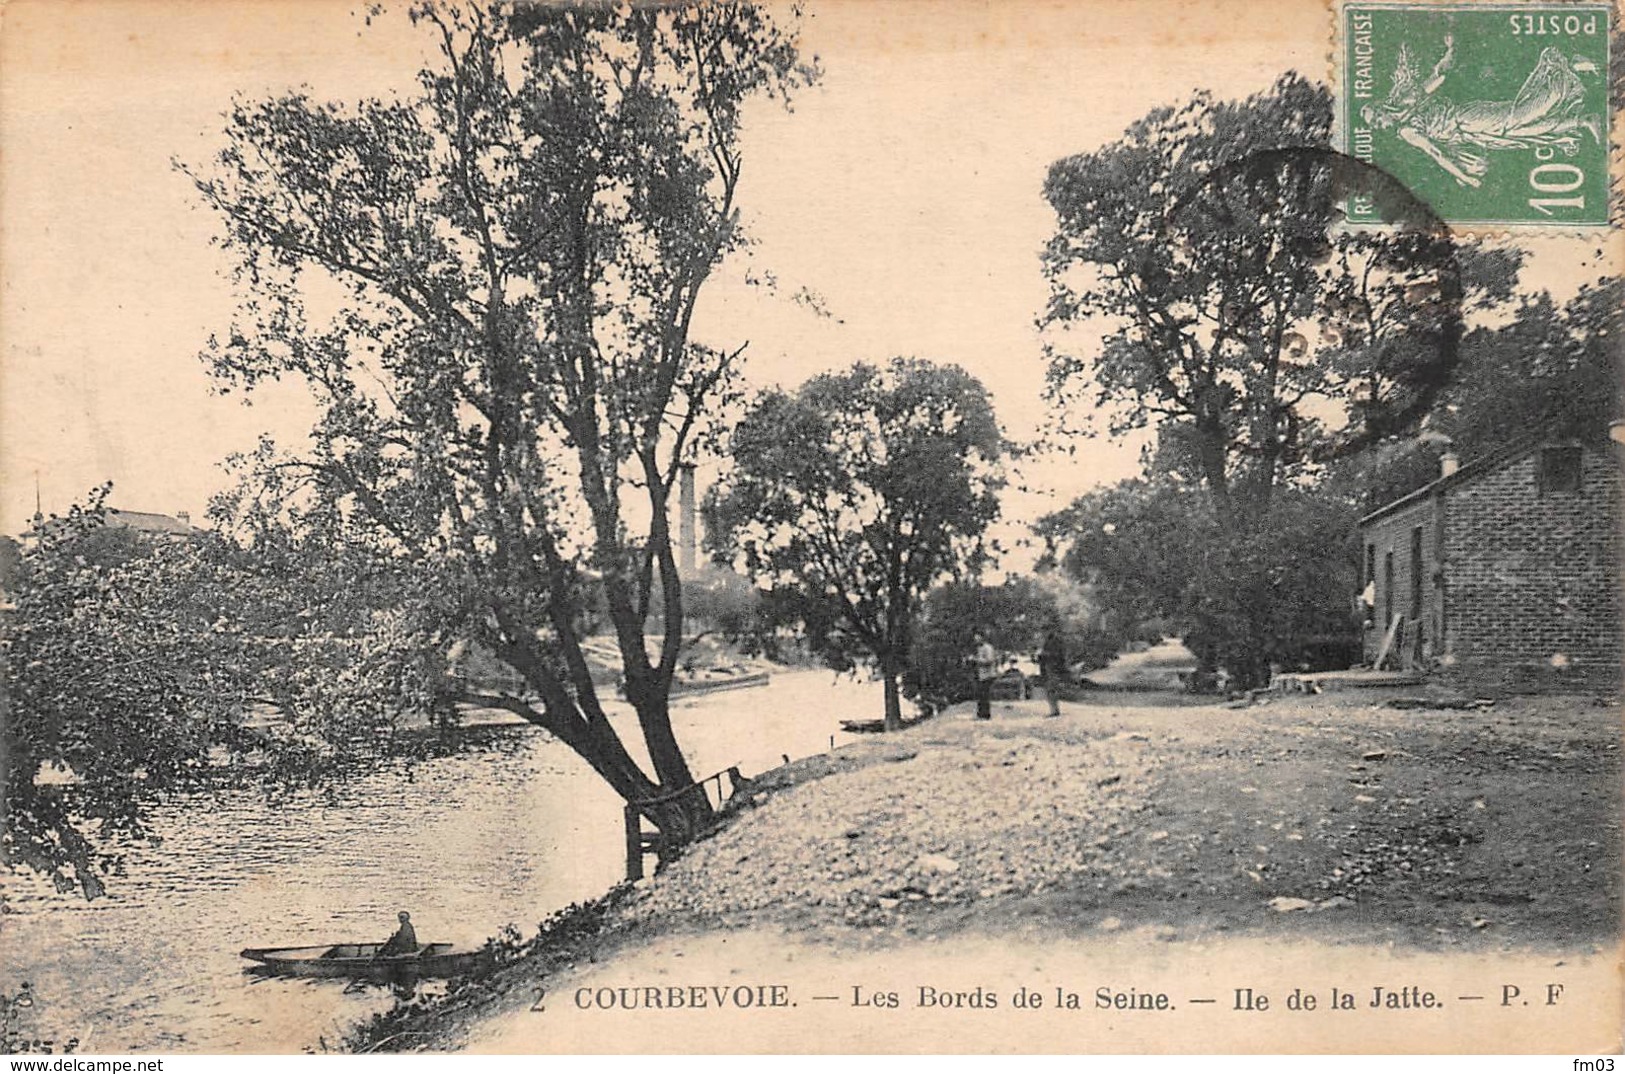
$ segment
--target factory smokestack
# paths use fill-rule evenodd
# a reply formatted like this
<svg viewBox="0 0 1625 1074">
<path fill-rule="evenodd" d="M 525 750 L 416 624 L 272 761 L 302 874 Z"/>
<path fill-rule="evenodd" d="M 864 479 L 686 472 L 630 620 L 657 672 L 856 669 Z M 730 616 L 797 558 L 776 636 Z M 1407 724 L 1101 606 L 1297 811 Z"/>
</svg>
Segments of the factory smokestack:
<svg viewBox="0 0 1625 1074">
<path fill-rule="evenodd" d="M 695 467 L 691 464 L 683 464 L 680 471 L 679 508 L 679 539 L 678 558 L 679 574 L 685 577 L 692 577 L 697 568 L 697 545 L 698 541 L 695 484 Z"/>
</svg>

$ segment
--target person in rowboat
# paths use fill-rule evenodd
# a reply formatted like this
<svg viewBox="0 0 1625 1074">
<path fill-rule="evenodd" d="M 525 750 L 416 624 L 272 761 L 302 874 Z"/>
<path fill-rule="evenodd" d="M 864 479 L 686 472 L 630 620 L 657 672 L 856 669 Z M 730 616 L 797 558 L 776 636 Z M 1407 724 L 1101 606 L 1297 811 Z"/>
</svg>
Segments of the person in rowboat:
<svg viewBox="0 0 1625 1074">
<path fill-rule="evenodd" d="M 410 921 L 409 912 L 402 910 L 398 915 L 400 924 L 395 932 L 377 952 L 377 957 L 405 954 L 415 952 L 419 946 L 414 927 Z"/>
</svg>

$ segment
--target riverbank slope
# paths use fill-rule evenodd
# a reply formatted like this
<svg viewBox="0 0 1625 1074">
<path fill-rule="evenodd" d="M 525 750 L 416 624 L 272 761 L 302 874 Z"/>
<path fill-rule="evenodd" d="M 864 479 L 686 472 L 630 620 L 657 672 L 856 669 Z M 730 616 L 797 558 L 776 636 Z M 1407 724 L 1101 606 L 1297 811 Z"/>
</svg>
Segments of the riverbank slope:
<svg viewBox="0 0 1625 1074">
<path fill-rule="evenodd" d="M 1390 709 L 1377 694 L 1354 692 L 1229 708 L 1166 696 L 1096 695 L 1046 719 L 1042 702 L 1004 703 L 986 724 L 959 709 L 898 735 L 878 736 L 765 774 L 740 817 L 594 920 L 590 933 L 513 967 L 446 1004 L 382 1028 L 388 1047 L 506 1051 L 683 1049 L 720 1050 L 1044 1050 L 1191 1050 L 1300 1047 L 1460 1050 L 1617 1046 L 1620 891 L 1620 726 L 1615 706 L 1576 698 L 1511 699 L 1484 710 Z M 1357 1021 L 1284 1020 L 1292 980 L 1326 1004 L 1334 987 L 1379 1006 Z M 784 986 L 782 1010 L 768 991 L 743 1010 L 720 991 L 712 1013 L 669 1010 L 670 986 Z M 1408 973 L 1453 1009 L 1390 1025 L 1382 988 L 1399 989 Z M 995 1034 L 976 1018 L 1011 1017 L 1015 989 L 1031 987 L 1047 996 L 1030 1038 Z M 1240 986 L 1275 995 L 1275 1008 L 1248 1023 L 1231 1010 Z M 1107 1007 L 1092 1022 L 1064 1021 L 1068 990 L 1090 1011 L 1104 987 Z M 1166 995 L 1174 1023 L 1143 1018 L 1142 995 Z M 964 1005 L 980 994 L 1002 1002 L 1002 1015 Z M 1542 985 L 1560 984 L 1569 1000 L 1545 1005 Z M 942 1009 L 930 997 L 958 992 L 961 1007 Z M 1519 989 L 1507 1005 L 1491 984 Z"/>
</svg>

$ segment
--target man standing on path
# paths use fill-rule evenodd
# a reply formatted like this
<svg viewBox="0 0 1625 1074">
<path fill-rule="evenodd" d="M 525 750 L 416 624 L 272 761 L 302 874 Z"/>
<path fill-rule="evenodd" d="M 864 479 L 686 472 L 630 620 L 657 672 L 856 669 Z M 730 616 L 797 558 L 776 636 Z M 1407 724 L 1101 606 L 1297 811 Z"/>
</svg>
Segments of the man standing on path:
<svg viewBox="0 0 1625 1074">
<path fill-rule="evenodd" d="M 1052 624 L 1046 632 L 1038 658 L 1041 680 L 1048 702 L 1050 718 L 1060 716 L 1058 692 L 1060 684 L 1067 672 L 1067 663 L 1064 638 L 1059 628 Z"/>
<path fill-rule="evenodd" d="M 997 654 L 981 630 L 974 633 L 975 646 L 972 659 L 975 666 L 976 682 L 977 720 L 991 720 L 991 692 L 993 683 L 997 676 Z"/>
</svg>

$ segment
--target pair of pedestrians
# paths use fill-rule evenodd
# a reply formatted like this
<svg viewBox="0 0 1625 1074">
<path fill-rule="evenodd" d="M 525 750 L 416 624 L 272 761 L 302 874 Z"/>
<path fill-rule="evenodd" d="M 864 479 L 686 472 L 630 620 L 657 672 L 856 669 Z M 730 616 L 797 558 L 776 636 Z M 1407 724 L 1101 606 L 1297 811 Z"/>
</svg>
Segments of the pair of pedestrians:
<svg viewBox="0 0 1625 1074">
<path fill-rule="evenodd" d="M 1039 656 L 1040 679 L 1049 705 L 1048 716 L 1059 716 L 1058 687 L 1066 672 L 1065 642 L 1058 628 L 1047 630 Z M 986 720 L 991 719 L 991 693 L 993 684 L 999 676 L 998 654 L 982 631 L 974 633 L 974 646 L 972 656 L 976 677 L 977 719 Z"/>
</svg>

